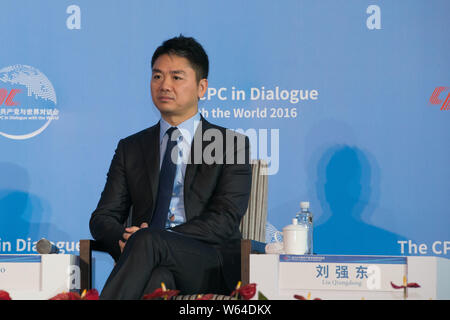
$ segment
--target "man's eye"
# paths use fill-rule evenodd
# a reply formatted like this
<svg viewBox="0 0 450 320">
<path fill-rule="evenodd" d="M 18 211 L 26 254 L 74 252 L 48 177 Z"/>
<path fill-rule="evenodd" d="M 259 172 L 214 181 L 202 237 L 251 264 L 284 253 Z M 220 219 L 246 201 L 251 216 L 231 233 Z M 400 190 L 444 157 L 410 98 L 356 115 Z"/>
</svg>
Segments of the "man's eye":
<svg viewBox="0 0 450 320">
<path fill-rule="evenodd" d="M 182 78 L 178 76 L 174 76 L 174 79 L 177 80 L 181 80 Z"/>
<path fill-rule="evenodd" d="M 161 78 L 161 76 L 159 75 L 153 75 L 153 79 L 155 79 L 156 80 Z"/>
</svg>

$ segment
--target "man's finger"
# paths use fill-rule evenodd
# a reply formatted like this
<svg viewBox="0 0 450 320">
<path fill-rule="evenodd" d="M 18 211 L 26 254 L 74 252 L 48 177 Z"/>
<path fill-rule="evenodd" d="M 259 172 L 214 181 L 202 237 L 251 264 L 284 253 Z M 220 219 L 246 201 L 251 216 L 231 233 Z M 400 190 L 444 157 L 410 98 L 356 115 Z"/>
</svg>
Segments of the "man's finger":
<svg viewBox="0 0 450 320">
<path fill-rule="evenodd" d="M 119 244 L 120 250 L 122 253 L 125 245 L 125 242 L 124 242 L 120 240 L 119 239 Z"/>
<path fill-rule="evenodd" d="M 136 226 L 131 226 L 133 227 L 129 227 L 125 229 L 128 233 L 133 233 L 139 230 L 140 228 Z"/>
<path fill-rule="evenodd" d="M 124 240 L 128 240 L 132 234 L 133 233 L 126 233 L 128 232 L 124 233 L 123 234 L 122 236 Z"/>
<path fill-rule="evenodd" d="M 143 222 L 140 227 L 141 228 L 148 228 L 148 224 L 149 223 Z"/>
</svg>

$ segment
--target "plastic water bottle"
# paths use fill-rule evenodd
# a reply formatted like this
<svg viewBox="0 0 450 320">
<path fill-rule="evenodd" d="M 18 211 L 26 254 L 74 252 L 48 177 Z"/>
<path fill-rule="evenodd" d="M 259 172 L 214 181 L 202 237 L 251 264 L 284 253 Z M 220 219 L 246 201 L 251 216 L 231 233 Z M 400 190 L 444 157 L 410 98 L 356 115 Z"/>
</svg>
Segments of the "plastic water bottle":
<svg viewBox="0 0 450 320">
<path fill-rule="evenodd" d="M 313 217 L 312 213 L 309 209 L 310 205 L 310 203 L 306 201 L 301 201 L 300 204 L 301 211 L 297 213 L 296 218 L 298 222 L 298 224 L 300 224 L 304 225 L 307 229 L 307 249 L 305 254 L 313 254 Z"/>
</svg>

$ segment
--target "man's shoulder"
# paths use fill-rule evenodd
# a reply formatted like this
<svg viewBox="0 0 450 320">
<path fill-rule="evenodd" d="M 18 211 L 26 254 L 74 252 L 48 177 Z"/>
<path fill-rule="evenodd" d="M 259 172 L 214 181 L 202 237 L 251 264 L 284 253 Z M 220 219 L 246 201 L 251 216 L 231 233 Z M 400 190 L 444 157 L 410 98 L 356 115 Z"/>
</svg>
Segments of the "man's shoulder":
<svg viewBox="0 0 450 320">
<path fill-rule="evenodd" d="M 152 126 L 135 133 L 121 139 L 120 142 L 126 144 L 131 144 L 146 138 L 150 137 L 155 134 L 159 134 L 159 121 L 158 123 Z"/>
</svg>

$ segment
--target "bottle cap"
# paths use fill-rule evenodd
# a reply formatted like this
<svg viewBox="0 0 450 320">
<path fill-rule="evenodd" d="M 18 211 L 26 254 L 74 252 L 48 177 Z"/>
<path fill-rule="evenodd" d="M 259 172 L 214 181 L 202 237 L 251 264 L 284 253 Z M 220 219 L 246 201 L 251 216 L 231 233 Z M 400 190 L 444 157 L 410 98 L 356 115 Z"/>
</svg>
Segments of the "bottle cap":
<svg viewBox="0 0 450 320">
<path fill-rule="evenodd" d="M 301 209 L 309 209 L 310 203 L 307 201 L 303 201 L 299 203 L 301 204 L 300 205 Z"/>
</svg>

